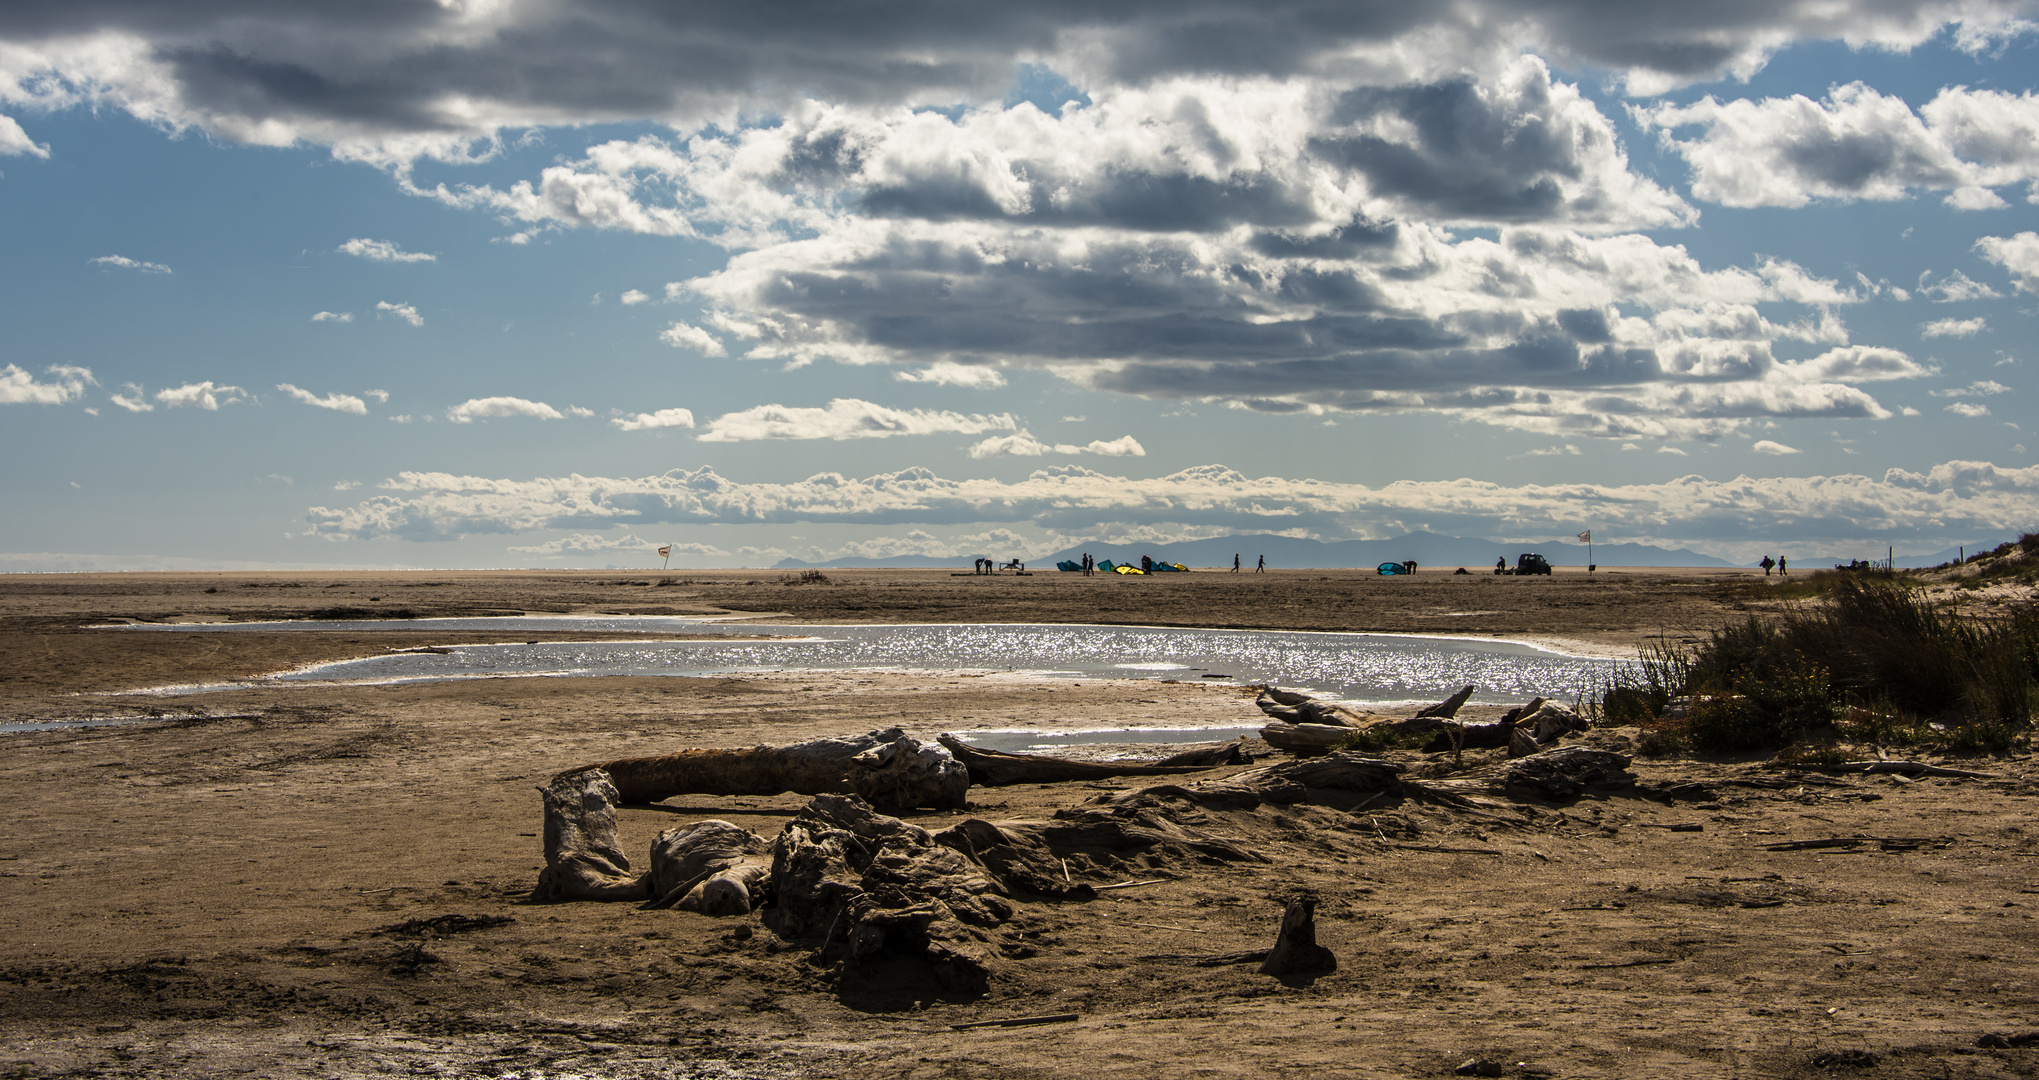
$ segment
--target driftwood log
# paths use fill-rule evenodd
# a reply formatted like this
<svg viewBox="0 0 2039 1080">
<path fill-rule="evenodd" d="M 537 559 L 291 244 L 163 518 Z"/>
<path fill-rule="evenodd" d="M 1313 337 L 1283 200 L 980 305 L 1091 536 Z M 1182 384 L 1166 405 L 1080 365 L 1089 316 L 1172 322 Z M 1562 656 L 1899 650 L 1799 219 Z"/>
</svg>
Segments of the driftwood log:
<svg viewBox="0 0 2039 1080">
<path fill-rule="evenodd" d="M 874 805 L 891 808 L 962 808 L 970 781 L 967 770 L 946 751 L 920 743 L 896 727 L 852 737 L 823 739 L 785 746 L 762 745 L 743 749 L 693 749 L 659 756 L 628 758 L 567 770 L 561 777 L 599 768 L 611 777 L 622 803 L 648 804 L 679 795 L 773 795 L 788 791 L 806 795 L 854 793 Z"/>
<path fill-rule="evenodd" d="M 1299 755 L 1317 755 L 1327 753 L 1345 739 L 1353 735 L 1356 729 L 1350 727 L 1308 723 L 1277 723 L 1264 726 L 1260 731 L 1261 737 L 1275 748 Z"/>
<path fill-rule="evenodd" d="M 1125 776 L 1152 776 L 1199 772 L 1213 766 L 1200 763 L 1092 762 L 1037 755 L 1016 754 L 972 747 L 950 734 L 941 734 L 937 742 L 966 767 L 971 781 L 989 786 L 1002 786 L 1025 783 L 1048 783 L 1089 780 Z M 1236 744 L 1229 744 L 1230 758 L 1241 761 Z M 1229 764 L 1223 752 L 1212 755 L 1221 759 L 1211 764 Z"/>
<path fill-rule="evenodd" d="M 1283 705 L 1264 694 L 1255 701 L 1264 714 L 1279 722 L 1295 724 L 1319 724 L 1355 727 L 1366 720 L 1366 716 L 1339 705 L 1306 698 L 1294 706 Z"/>
</svg>

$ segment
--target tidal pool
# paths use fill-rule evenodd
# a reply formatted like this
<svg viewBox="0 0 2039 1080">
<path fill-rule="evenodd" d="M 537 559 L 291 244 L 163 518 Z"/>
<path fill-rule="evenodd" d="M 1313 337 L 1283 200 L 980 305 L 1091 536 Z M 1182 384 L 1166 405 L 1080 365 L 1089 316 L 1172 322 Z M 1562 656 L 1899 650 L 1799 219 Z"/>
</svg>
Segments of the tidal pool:
<svg viewBox="0 0 2039 1080">
<path fill-rule="evenodd" d="M 663 617 L 514 617 L 510 618 L 295 623 L 150 625 L 126 628 L 138 632 L 428 628 L 445 631 L 441 651 L 409 652 L 313 666 L 275 677 L 283 681 L 403 682 L 503 676 L 697 676 L 797 670 L 936 670 L 1007 671 L 1058 679 L 1137 678 L 1278 684 L 1357 703 L 1378 705 L 1437 700 L 1470 682 L 1476 703 L 1511 703 L 1536 694 L 1567 697 L 1602 680 L 1616 662 L 1565 654 L 1510 641 L 1326 632 L 1229 630 L 1053 624 L 829 625 L 747 624 L 726 629 L 770 640 L 638 641 L 460 644 L 463 630 L 681 632 L 712 627 L 706 620 Z"/>
</svg>

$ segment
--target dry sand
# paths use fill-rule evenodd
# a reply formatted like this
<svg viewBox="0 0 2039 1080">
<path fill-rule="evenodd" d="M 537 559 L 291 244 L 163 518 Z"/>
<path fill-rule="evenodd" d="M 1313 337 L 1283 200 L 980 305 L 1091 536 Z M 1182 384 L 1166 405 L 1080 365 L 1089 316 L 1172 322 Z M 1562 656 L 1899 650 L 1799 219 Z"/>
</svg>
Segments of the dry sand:
<svg viewBox="0 0 2039 1080">
<path fill-rule="evenodd" d="M 1033 621 L 1431 632 L 1549 638 L 1625 650 L 1655 635 L 1693 636 L 1742 610 L 1767 609 L 1762 578 L 1736 573 L 1642 571 L 1520 580 L 1427 571 L 1404 581 L 1339 570 L 1112 579 L 1060 574 L 982 579 L 922 571 L 829 571 L 830 584 L 785 585 L 777 573 L 577 573 L 46 575 L 0 577 L 0 721 L 162 716 L 144 724 L 0 735 L 0 787 L 8 815 L 0 861 L 0 1076 L 865 1077 L 1438 1076 L 1477 1056 L 1520 1076 L 1844 1076 L 1875 1054 L 1860 1076 L 2039 1076 L 2039 1049 L 1977 1049 L 1978 1036 L 2039 1030 L 2038 770 L 2025 757 L 1974 763 L 1994 780 L 1793 779 L 1755 762 L 1638 761 L 1646 784 L 1711 784 L 1708 796 L 1525 804 L 1520 824 L 1415 810 L 1353 815 L 1312 806 L 1212 814 L 1206 829 L 1250 844 L 1267 865 L 1074 866 L 1096 884 L 1136 870 L 1163 882 L 1078 903 L 1029 903 L 995 941 L 996 973 L 989 997 L 952 1001 L 919 986 L 850 991 L 756 923 L 620 905 L 526 905 L 539 860 L 537 783 L 559 767 L 628 754 L 794 740 L 900 724 L 919 734 L 978 727 L 1249 723 L 1258 715 L 1238 689 L 1145 681 L 1056 682 L 956 674 L 798 673 L 739 678 L 512 679 L 385 687 L 274 684 L 169 698 L 129 693 L 165 683 L 208 683 L 445 639 L 428 627 L 385 632 L 182 634 L 83 629 L 107 620 L 267 619 L 352 607 L 426 615 L 494 612 L 781 613 L 797 622 Z M 1142 957 L 1264 948 L 1285 901 L 1311 895 L 1338 972 L 1306 982 Z M 719 816 L 770 837 L 805 799 L 688 797 L 622 812 L 624 849 L 637 856 L 663 827 Z M 973 789 L 970 816 L 1035 819 L 1140 781 Z M 1855 835 L 1930 839 L 1914 849 L 1845 854 L 1763 851 L 1773 841 Z M 393 928 L 444 915 L 508 917 L 493 927 L 420 939 Z M 1076 1012 L 1075 1023 L 955 1032 L 954 1022 Z M 1445 770 L 1448 762 L 1404 753 L 1413 770 Z M 1591 733 L 1615 748 L 1634 732 Z M 916 815 L 939 828 L 959 814 Z"/>
</svg>

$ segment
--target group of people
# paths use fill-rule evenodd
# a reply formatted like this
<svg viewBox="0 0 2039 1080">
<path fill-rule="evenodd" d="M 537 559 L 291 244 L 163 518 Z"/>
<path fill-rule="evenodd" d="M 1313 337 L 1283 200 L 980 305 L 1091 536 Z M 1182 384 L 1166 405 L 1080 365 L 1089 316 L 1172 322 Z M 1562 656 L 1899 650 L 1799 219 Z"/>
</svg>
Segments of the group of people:
<svg viewBox="0 0 2039 1080">
<path fill-rule="evenodd" d="M 991 574 L 999 570 L 1005 570 L 1024 571 L 1024 564 L 1015 557 L 1003 565 L 997 564 L 994 559 L 980 557 L 975 560 L 975 572 L 979 574 Z"/>
<path fill-rule="evenodd" d="M 1235 553 L 1232 569 L 1233 574 L 1241 571 L 1241 554 Z M 1265 554 L 1258 556 L 1256 568 L 1256 573 L 1262 573 L 1265 569 Z"/>
<path fill-rule="evenodd" d="M 1780 575 L 1788 574 L 1788 564 L 1786 558 L 1780 556 L 1775 559 L 1766 554 L 1758 564 L 1764 569 L 1766 577 L 1771 575 L 1773 565 Z"/>
</svg>

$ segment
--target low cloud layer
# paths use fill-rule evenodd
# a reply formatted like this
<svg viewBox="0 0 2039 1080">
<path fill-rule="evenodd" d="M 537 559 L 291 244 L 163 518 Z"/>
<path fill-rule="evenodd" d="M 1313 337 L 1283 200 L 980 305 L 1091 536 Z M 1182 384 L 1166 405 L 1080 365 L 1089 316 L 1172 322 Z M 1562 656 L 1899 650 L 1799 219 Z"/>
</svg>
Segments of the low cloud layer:
<svg viewBox="0 0 2039 1080">
<path fill-rule="evenodd" d="M 1150 479 L 1110 475 L 1071 465 L 1042 468 L 1015 482 L 987 479 L 950 480 L 920 467 L 858 479 L 827 472 L 796 483 L 742 483 L 705 468 L 634 478 L 571 476 L 513 480 L 417 471 L 383 481 L 381 494 L 344 508 L 312 507 L 307 514 L 311 533 L 337 539 L 443 540 L 478 534 L 514 534 L 543 529 L 644 529 L 654 525 L 817 523 L 953 525 L 1028 523 L 1055 532 L 1096 531 L 1105 523 L 1283 530 L 1338 536 L 1389 535 L 1420 528 L 1447 533 L 1570 534 L 1586 524 L 1610 537 L 1639 536 L 1685 544 L 1738 543 L 1773 537 L 1947 541 L 2028 528 L 2039 516 L 2039 467 L 2007 468 L 1985 462 L 1951 461 L 1920 473 L 1893 468 L 1880 477 L 1856 475 L 1748 477 L 1714 480 L 1696 474 L 1657 484 L 1537 484 L 1510 486 L 1475 480 L 1401 481 L 1379 486 L 1274 477 L 1251 478 L 1214 464 Z"/>
<path fill-rule="evenodd" d="M 1094 440 L 1087 444 L 1052 444 L 1039 440 L 1025 429 L 1011 435 L 994 437 L 981 441 L 970 448 L 969 455 L 974 458 L 1013 457 L 1038 457 L 1052 454 L 1065 455 L 1093 454 L 1116 457 L 1131 457 L 1146 456 L 1145 448 L 1131 435 L 1115 440 Z"/>
<path fill-rule="evenodd" d="M 763 405 L 716 417 L 698 439 L 704 442 L 738 442 L 764 440 L 839 440 L 953 433 L 976 434 L 994 430 L 1017 430 L 1017 421 L 1009 414 L 984 415 L 921 409 L 897 409 L 857 399 L 834 399 L 824 408 Z"/>
</svg>

